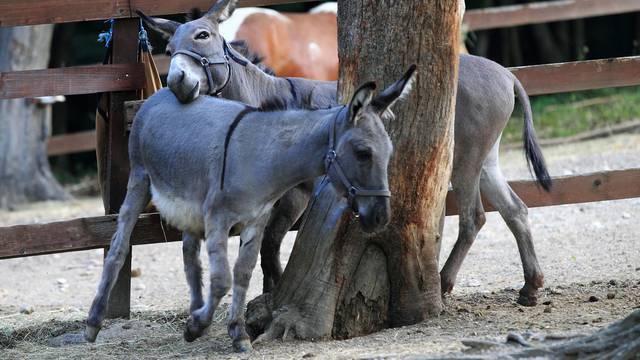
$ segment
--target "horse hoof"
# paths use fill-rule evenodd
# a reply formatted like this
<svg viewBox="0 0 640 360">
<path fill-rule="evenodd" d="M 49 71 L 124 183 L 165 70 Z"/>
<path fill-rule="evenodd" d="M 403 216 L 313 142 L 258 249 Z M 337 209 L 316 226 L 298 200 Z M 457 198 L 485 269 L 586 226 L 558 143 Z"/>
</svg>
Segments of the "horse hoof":
<svg viewBox="0 0 640 360">
<path fill-rule="evenodd" d="M 85 329 L 84 336 L 84 337 L 86 341 L 92 343 L 96 341 L 97 335 L 100 330 L 100 327 L 95 327 L 87 325 Z"/>
<path fill-rule="evenodd" d="M 246 339 L 242 339 L 233 342 L 233 346 L 235 351 L 241 353 L 247 353 L 252 351 L 253 350 L 253 346 L 251 344 L 250 340 Z"/>
<path fill-rule="evenodd" d="M 521 294 L 520 293 L 517 303 L 523 306 L 530 307 L 536 306 L 537 304 L 537 298 L 536 296 Z"/>
</svg>

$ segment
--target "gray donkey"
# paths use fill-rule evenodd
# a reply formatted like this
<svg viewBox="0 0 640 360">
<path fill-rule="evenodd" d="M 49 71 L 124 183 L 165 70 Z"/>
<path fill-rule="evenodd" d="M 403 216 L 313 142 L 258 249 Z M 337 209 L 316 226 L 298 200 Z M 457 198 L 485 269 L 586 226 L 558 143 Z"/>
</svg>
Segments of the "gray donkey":
<svg viewBox="0 0 640 360">
<path fill-rule="evenodd" d="M 514 91 L 524 108 L 524 148 L 528 162 L 532 167 L 539 184 L 546 190 L 550 189 L 551 181 L 535 135 L 528 96 L 517 78 L 499 64 L 483 58 L 469 55 L 461 55 L 460 60 L 455 122 L 455 145 L 452 177 L 451 181 L 460 215 L 458 240 L 441 272 L 442 289 L 443 293 L 452 291 L 458 271 L 478 232 L 486 221 L 480 194 L 497 209 L 515 236 L 523 265 L 525 282 L 518 300 L 520 304 L 531 306 L 536 305 L 538 289 L 543 286 L 543 277 L 534 250 L 526 206 L 507 183 L 499 166 L 498 153 L 501 134 L 514 109 Z M 337 105 L 336 83 L 293 78 L 281 78 L 268 75 L 228 47 L 218 30 L 218 24 L 228 18 L 235 8 L 236 0 L 218 0 L 204 17 L 184 24 L 159 18 L 151 18 L 139 13 L 151 27 L 169 39 L 167 54 L 172 57 L 168 78 L 168 86 L 182 102 L 188 102 L 204 94 L 221 96 L 256 106 L 271 97 L 278 96 L 285 102 L 301 108 L 318 108 Z M 289 192 L 278 202 L 268 223 L 262 250 L 262 268 L 265 276 L 264 291 L 269 291 L 277 282 L 282 272 L 279 257 L 279 249 L 283 237 L 302 214 L 309 200 L 312 184 L 302 184 Z"/>
<path fill-rule="evenodd" d="M 381 116 L 393 116 L 389 109 L 399 99 L 407 95 L 415 75 L 414 65 L 401 79 L 373 98 L 375 83 L 366 83 L 357 89 L 348 105 L 320 110 L 276 110 L 258 109 L 236 102 L 210 97 L 202 97 L 186 105 L 181 103 L 169 89 L 161 90 L 146 101 L 135 117 L 129 141 L 130 173 L 126 197 L 119 213 L 117 231 L 113 236 L 100 283 L 88 316 L 85 338 L 92 343 L 100 330 L 109 296 L 129 249 L 130 237 L 138 217 L 151 198 L 163 217 L 172 225 L 184 232 L 183 246 L 185 271 L 190 289 L 190 314 L 184 333 L 185 340 L 192 341 L 201 336 L 211 323 L 213 313 L 222 298 L 233 285 L 233 298 L 229 316 L 228 331 L 236 351 L 250 351 L 252 347 L 244 322 L 246 293 L 262 242 L 263 232 L 274 204 L 290 189 L 301 183 L 312 181 L 324 174 L 339 192 L 348 197 L 351 207 L 357 210 L 362 229 L 367 232 L 378 231 L 389 223 L 390 209 L 387 169 L 392 150 L 392 144 L 381 120 Z M 202 270 L 197 254 L 204 237 L 210 263 L 210 291 L 207 300 L 203 302 L 201 277 Z M 233 281 L 227 258 L 228 235 L 240 232 L 240 253 L 233 269 Z"/>
</svg>

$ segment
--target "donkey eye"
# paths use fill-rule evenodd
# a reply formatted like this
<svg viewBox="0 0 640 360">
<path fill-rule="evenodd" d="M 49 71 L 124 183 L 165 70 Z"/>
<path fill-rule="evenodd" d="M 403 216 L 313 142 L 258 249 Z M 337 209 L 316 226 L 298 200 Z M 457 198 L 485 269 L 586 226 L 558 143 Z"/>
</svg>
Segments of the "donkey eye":
<svg viewBox="0 0 640 360">
<path fill-rule="evenodd" d="M 209 38 L 210 36 L 211 35 L 207 32 L 204 31 L 197 34 L 196 39 L 201 40 L 205 40 Z"/>
<path fill-rule="evenodd" d="M 363 162 L 371 160 L 372 154 L 370 150 L 356 150 L 355 153 L 357 160 Z"/>
</svg>

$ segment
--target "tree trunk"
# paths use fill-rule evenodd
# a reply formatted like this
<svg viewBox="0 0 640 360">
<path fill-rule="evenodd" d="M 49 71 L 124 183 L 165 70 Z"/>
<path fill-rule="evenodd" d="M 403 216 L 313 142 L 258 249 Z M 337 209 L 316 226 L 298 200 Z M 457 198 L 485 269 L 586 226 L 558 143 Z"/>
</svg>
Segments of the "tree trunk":
<svg viewBox="0 0 640 360">
<path fill-rule="evenodd" d="M 0 162 L 0 208 L 9 208 L 15 205 L 32 201 L 67 199 L 69 196 L 53 177 L 49 166 L 46 149 L 46 142 L 50 133 L 51 121 L 51 106 L 41 106 L 31 99 L 12 99 L 0 101 Z M 46 68 L 48 64 L 53 26 L 48 24 L 39 26 L 0 28 L 0 65 L 1 72 Z"/>
<path fill-rule="evenodd" d="M 339 1 L 339 52 L 341 68 L 339 86 L 340 99 L 345 103 L 358 84 L 368 80 L 377 80 L 380 88 L 393 82 L 414 62 L 418 65 L 418 79 L 406 104 L 396 106 L 396 119 L 385 124 L 394 144 L 394 155 L 389 167 L 390 185 L 392 192 L 392 221 L 384 231 L 373 236 L 363 234 L 342 198 L 338 198 L 332 186 L 327 186 L 311 204 L 280 282 L 272 294 L 266 294 L 252 301 L 248 308 L 247 323 L 253 336 L 263 333 L 262 339 L 297 337 L 306 339 L 345 338 L 367 334 L 384 328 L 413 324 L 441 313 L 442 307 L 438 269 L 438 250 L 441 237 L 439 227 L 451 170 L 453 125 L 457 77 L 459 24 L 457 0 L 415 1 L 392 2 L 380 0 L 361 1 Z"/>
</svg>

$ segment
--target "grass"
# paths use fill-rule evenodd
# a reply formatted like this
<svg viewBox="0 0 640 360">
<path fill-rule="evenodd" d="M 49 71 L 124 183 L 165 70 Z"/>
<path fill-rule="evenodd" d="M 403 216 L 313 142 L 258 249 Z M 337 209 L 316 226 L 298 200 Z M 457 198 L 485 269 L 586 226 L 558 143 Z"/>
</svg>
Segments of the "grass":
<svg viewBox="0 0 640 360">
<path fill-rule="evenodd" d="M 605 127 L 634 119 L 640 118 L 640 87 L 629 87 L 625 88 L 614 88 L 531 97 L 531 101 L 534 117 L 534 125 L 539 138 L 546 139 L 570 136 L 587 131 Z M 505 129 L 503 137 L 503 142 L 520 142 L 523 124 L 521 111 L 519 105 L 513 117 Z"/>
</svg>

